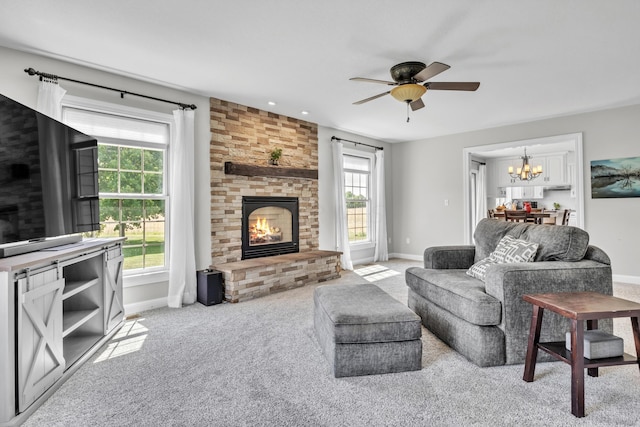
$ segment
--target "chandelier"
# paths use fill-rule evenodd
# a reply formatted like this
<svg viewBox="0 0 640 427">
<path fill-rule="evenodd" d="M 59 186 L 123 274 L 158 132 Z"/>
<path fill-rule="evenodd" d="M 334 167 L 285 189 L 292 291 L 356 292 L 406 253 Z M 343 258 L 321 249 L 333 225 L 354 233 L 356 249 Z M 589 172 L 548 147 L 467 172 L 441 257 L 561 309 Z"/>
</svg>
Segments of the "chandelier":
<svg viewBox="0 0 640 427">
<path fill-rule="evenodd" d="M 522 166 L 517 168 L 514 174 L 514 167 L 509 165 L 508 172 L 512 178 L 516 178 L 522 181 L 528 181 L 532 180 L 536 178 L 542 174 L 542 166 L 540 165 L 532 167 L 530 166 L 529 161 L 530 157 L 526 153 L 526 147 L 524 150 L 524 156 L 521 157 L 522 161 Z"/>
</svg>

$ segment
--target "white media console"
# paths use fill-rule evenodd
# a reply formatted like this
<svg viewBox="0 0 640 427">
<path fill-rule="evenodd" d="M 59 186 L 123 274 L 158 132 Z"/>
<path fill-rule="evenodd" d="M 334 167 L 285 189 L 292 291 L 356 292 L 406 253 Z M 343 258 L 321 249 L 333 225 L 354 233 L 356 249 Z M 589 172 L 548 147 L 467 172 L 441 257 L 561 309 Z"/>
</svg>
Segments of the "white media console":
<svg viewBox="0 0 640 427">
<path fill-rule="evenodd" d="M 74 244 L 0 259 L 0 380 L 0 426 L 19 425 L 116 332 L 123 325 L 124 315 L 122 293 L 123 239 L 91 239 Z"/>
</svg>

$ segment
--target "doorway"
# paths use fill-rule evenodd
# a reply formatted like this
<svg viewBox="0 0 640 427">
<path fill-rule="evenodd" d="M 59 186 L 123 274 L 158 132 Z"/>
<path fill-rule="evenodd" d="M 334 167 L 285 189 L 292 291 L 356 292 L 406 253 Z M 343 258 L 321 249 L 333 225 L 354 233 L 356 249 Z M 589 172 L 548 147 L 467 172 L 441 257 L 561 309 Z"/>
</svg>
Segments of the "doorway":
<svg viewBox="0 0 640 427">
<path fill-rule="evenodd" d="M 475 202 L 471 196 L 471 181 L 470 176 L 472 157 L 482 159 L 515 156 L 520 156 L 525 147 L 528 153 L 536 152 L 571 151 L 575 152 L 575 166 L 573 188 L 575 195 L 576 226 L 584 229 L 584 194 L 583 149 L 582 132 L 548 137 L 522 140 L 471 147 L 467 147 L 463 149 L 464 216 L 465 224 L 464 236 L 466 244 L 472 244 L 472 238 L 475 225 L 472 213 L 475 209 Z"/>
</svg>

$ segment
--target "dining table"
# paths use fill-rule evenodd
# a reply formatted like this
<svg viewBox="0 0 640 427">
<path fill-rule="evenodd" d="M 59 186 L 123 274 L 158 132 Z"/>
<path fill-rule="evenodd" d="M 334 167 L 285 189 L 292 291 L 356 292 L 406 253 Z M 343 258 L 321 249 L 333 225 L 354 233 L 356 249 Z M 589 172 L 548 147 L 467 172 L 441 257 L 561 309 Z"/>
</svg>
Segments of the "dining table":
<svg viewBox="0 0 640 427">
<path fill-rule="evenodd" d="M 526 219 L 532 219 L 534 223 L 538 224 L 542 224 L 543 218 L 549 218 L 553 215 L 549 212 L 535 211 L 528 212 L 525 210 L 510 210 L 510 212 L 526 213 Z M 504 220 L 505 216 L 504 210 L 502 211 L 494 210 L 494 218 L 497 219 Z"/>
</svg>

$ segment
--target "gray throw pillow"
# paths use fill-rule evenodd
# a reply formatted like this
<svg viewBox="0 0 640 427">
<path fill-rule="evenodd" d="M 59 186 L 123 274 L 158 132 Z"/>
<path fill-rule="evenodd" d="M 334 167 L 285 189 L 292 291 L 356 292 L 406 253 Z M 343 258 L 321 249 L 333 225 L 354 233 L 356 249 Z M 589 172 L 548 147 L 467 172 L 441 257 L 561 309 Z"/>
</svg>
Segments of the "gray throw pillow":
<svg viewBox="0 0 640 427">
<path fill-rule="evenodd" d="M 486 258 L 481 260 L 471 266 L 466 272 L 467 275 L 474 277 L 484 282 L 486 274 L 486 271 L 489 266 L 499 264 L 490 257 Z"/>
<path fill-rule="evenodd" d="M 508 235 L 502 238 L 494 251 L 488 257 L 481 260 L 474 264 L 467 270 L 466 274 L 479 279 L 484 282 L 487 268 L 492 265 L 504 263 L 532 262 L 535 258 L 538 247 L 538 243 L 533 243 L 518 239 Z"/>
<path fill-rule="evenodd" d="M 501 239 L 496 248 L 489 257 L 498 263 L 521 262 L 529 262 L 534 261 L 539 244 L 535 243 L 529 242 L 506 235 Z"/>
</svg>

